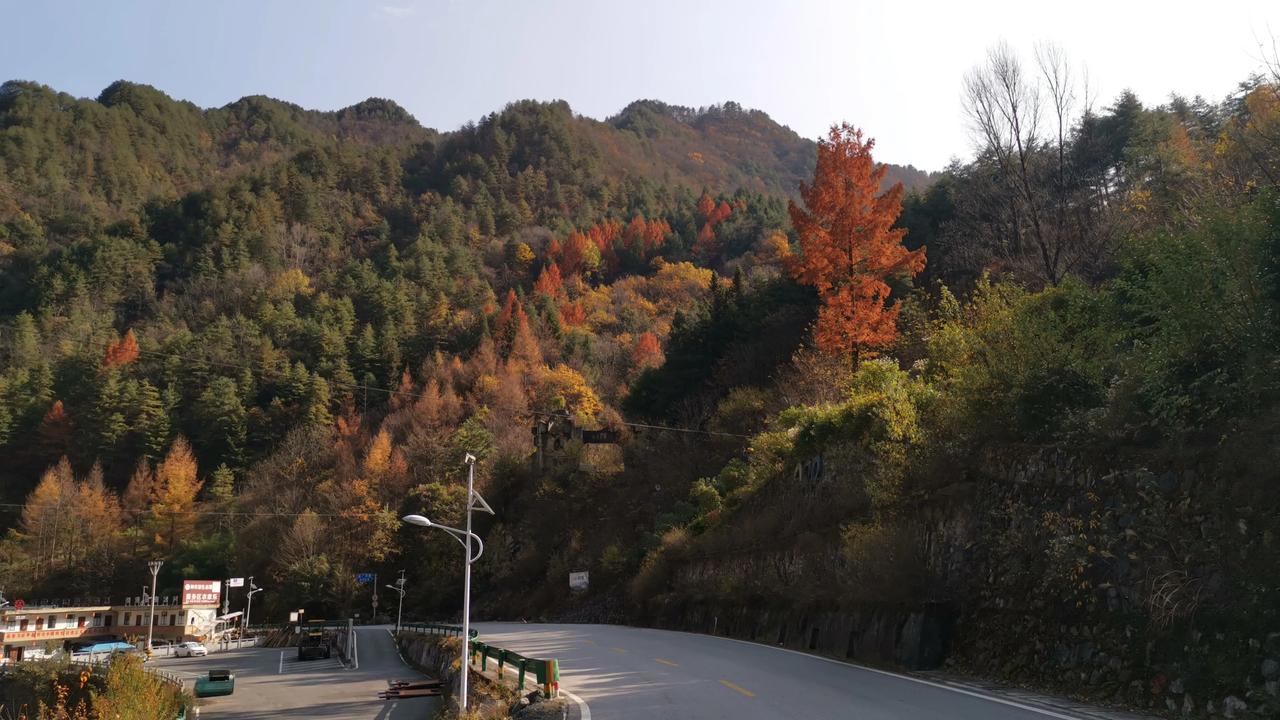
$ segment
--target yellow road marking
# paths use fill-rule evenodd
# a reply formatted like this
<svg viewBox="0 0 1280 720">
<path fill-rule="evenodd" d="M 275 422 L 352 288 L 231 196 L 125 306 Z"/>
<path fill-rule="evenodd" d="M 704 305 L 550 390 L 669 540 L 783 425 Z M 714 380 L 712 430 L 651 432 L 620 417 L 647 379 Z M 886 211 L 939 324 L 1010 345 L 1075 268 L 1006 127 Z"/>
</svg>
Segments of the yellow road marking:
<svg viewBox="0 0 1280 720">
<path fill-rule="evenodd" d="M 674 667 L 679 667 L 679 663 L 665 659 L 659 658 L 655 658 L 655 661 L 659 663 Z"/>
<path fill-rule="evenodd" d="M 727 680 L 722 679 L 719 682 L 726 687 L 748 697 L 755 697 L 755 693 L 754 693 Z"/>
<path fill-rule="evenodd" d="M 617 647 L 612 647 L 611 651 L 619 653 L 624 653 L 628 652 L 625 649 Z"/>
</svg>

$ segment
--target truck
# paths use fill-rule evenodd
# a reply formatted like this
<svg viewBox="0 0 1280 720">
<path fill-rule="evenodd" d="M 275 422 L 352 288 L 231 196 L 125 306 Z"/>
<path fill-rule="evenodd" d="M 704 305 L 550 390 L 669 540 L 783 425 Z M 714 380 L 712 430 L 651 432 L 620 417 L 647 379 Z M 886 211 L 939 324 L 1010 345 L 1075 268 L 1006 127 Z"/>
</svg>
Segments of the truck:
<svg viewBox="0 0 1280 720">
<path fill-rule="evenodd" d="M 221 669 L 223 670 L 210 670 L 207 674 L 197 678 L 194 687 L 194 696 L 199 697 L 209 697 L 229 695 L 233 693 L 235 676 L 231 670 Z"/>
<path fill-rule="evenodd" d="M 332 633 L 321 624 L 309 625 L 302 629 L 298 645 L 298 660 L 310 660 L 323 658 L 327 659 L 331 657 L 334 639 Z"/>
</svg>

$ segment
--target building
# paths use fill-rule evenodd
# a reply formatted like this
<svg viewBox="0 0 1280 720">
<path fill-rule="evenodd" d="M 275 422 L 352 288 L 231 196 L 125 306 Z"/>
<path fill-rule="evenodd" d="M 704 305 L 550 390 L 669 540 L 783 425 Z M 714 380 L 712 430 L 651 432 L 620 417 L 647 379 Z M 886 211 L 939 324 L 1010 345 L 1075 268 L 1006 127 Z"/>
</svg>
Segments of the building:
<svg viewBox="0 0 1280 720">
<path fill-rule="evenodd" d="M 26 603 L 19 601 L 0 611 L 0 646 L 4 647 L 0 663 L 44 658 L 64 650 L 71 651 L 83 643 L 104 642 L 114 639 L 135 643 L 145 643 L 151 606 L 140 596 L 119 604 L 74 600 L 43 600 Z M 183 596 L 157 597 L 153 639 L 173 642 L 210 639 L 220 627 L 217 611 L 218 592 L 188 592 L 185 587 Z"/>
</svg>

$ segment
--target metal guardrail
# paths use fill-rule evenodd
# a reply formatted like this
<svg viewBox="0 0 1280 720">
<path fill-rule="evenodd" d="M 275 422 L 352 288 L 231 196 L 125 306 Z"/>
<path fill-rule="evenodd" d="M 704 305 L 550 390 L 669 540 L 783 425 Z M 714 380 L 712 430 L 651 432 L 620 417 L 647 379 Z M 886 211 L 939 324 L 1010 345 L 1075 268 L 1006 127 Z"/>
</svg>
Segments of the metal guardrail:
<svg viewBox="0 0 1280 720">
<path fill-rule="evenodd" d="M 158 668 L 143 666 L 144 672 L 180 690 L 184 690 L 184 681 L 182 677 L 172 672 Z M 93 672 L 105 670 L 111 661 L 110 657 L 100 658 L 71 658 L 71 664 L 86 666 Z"/>
<path fill-rule="evenodd" d="M 558 659 L 549 659 L 531 658 L 501 647 L 492 646 L 473 638 L 470 643 L 470 665 L 475 666 L 477 655 L 479 659 L 479 668 L 481 672 L 486 672 L 489 658 L 497 661 L 497 675 L 500 680 L 504 677 L 504 669 L 508 664 L 513 665 L 518 673 L 517 686 L 520 691 L 525 690 L 526 674 L 532 672 L 545 697 L 552 698 L 558 696 L 559 678 Z"/>
<path fill-rule="evenodd" d="M 461 626 L 444 624 L 430 623 L 405 623 L 401 625 L 401 631 L 409 631 L 424 634 L 459 637 L 461 636 L 462 630 Z M 474 640 L 479 634 L 475 628 L 470 630 L 470 637 Z"/>
<path fill-rule="evenodd" d="M 500 679 L 504 678 L 505 671 L 510 665 L 517 674 L 516 684 L 519 690 L 524 691 L 526 684 L 527 676 L 532 674 L 546 697 L 556 697 L 558 693 L 559 679 L 558 660 L 527 657 L 512 650 L 490 645 L 477 640 L 478 630 L 470 629 L 469 664 L 474 667 L 478 664 L 479 670 L 485 673 L 488 669 L 488 663 L 491 658 L 497 662 L 497 674 Z M 460 637 L 463 629 L 459 626 L 430 623 L 411 623 L 402 625 L 402 631 L 441 636 Z"/>
</svg>

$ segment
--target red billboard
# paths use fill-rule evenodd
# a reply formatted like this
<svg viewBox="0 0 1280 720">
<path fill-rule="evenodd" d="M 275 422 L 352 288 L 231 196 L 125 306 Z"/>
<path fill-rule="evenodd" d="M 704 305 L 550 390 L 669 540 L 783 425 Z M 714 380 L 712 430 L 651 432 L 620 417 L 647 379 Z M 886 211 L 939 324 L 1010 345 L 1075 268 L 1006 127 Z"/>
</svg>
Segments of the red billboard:
<svg viewBox="0 0 1280 720">
<path fill-rule="evenodd" d="M 220 600 L 221 582 L 216 580 L 184 580 L 182 592 L 182 606 L 204 605 L 216 606 Z"/>
</svg>

